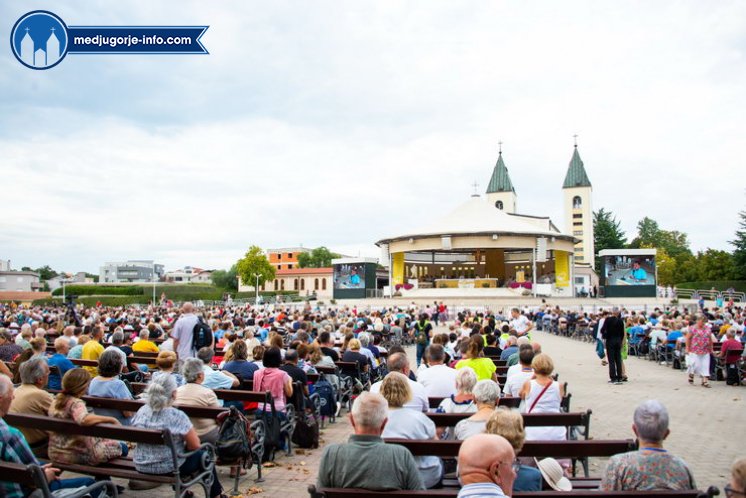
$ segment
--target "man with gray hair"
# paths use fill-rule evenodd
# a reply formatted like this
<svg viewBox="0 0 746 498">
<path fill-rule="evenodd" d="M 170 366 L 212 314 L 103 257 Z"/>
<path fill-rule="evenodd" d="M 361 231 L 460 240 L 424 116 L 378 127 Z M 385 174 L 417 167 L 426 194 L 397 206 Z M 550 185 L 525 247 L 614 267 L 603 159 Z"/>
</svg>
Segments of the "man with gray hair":
<svg viewBox="0 0 746 498">
<path fill-rule="evenodd" d="M 355 433 L 346 443 L 327 445 L 321 459 L 317 481 L 317 488 L 358 488 L 379 491 L 402 490 L 420 490 L 425 489 L 414 459 L 410 452 L 402 446 L 386 444 L 380 436 L 387 422 L 388 404 L 382 395 L 364 391 L 355 401 L 349 417 Z"/>
<path fill-rule="evenodd" d="M 236 376 L 227 371 L 212 370 L 211 364 L 214 356 L 214 351 L 212 347 L 202 347 L 197 354 L 198 359 L 202 361 L 203 365 L 204 381 L 203 386 L 210 389 L 230 389 L 238 386 L 240 382 Z"/>
<path fill-rule="evenodd" d="M 404 408 L 409 408 L 424 412 L 428 412 L 429 406 L 428 395 L 423 385 L 413 380 L 409 377 L 410 371 L 409 361 L 405 353 L 394 353 L 388 359 L 387 366 L 389 372 L 400 372 L 408 378 L 413 397 L 404 406 Z M 373 384 L 370 389 L 370 393 L 379 393 L 383 381 L 381 380 Z"/>
<path fill-rule="evenodd" d="M 625 491 L 682 490 L 697 489 L 691 472 L 683 460 L 668 453 L 663 447 L 663 442 L 670 433 L 668 428 L 669 418 L 666 408 L 658 400 L 648 400 L 639 405 L 634 413 L 634 422 L 632 428 L 639 442 L 639 450 L 613 456 L 607 464 L 600 487 L 600 491 Z"/>
<path fill-rule="evenodd" d="M 34 357 L 21 364 L 20 373 L 22 385 L 15 390 L 15 397 L 9 408 L 10 413 L 26 414 L 46 416 L 54 396 L 43 389 L 47 385 L 49 374 L 49 368 L 45 359 Z M 49 435 L 43 430 L 24 428 L 20 428 L 26 440 L 36 455 L 41 457 L 45 455 Z"/>
</svg>

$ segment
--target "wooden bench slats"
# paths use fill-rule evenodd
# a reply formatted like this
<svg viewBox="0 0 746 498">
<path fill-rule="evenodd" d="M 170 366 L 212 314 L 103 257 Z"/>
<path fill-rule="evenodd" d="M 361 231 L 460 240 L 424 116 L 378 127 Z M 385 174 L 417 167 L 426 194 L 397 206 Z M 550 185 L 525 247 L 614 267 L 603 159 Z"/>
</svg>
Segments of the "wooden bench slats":
<svg viewBox="0 0 746 498">
<path fill-rule="evenodd" d="M 520 405 L 521 399 L 520 397 L 507 396 L 499 398 L 498 402 L 498 406 L 504 406 L 510 408 L 518 408 Z M 437 408 L 440 404 L 445 398 L 441 397 L 428 397 L 429 407 L 433 409 Z"/>
<path fill-rule="evenodd" d="M 560 426 L 564 427 L 577 426 L 585 426 L 590 414 L 587 412 L 578 412 L 576 413 L 542 413 L 522 414 L 525 427 L 552 426 Z M 427 413 L 426 415 L 439 427 L 449 427 L 454 426 L 460 421 L 470 417 L 474 413 L 454 413 L 450 414 L 436 413 Z"/>
<path fill-rule="evenodd" d="M 517 498 L 553 498 L 557 497 L 574 498 L 592 497 L 603 498 L 661 497 L 674 498 L 694 498 L 707 497 L 709 494 L 696 490 L 689 490 L 681 491 L 677 490 L 655 491 L 621 491 L 601 492 L 597 490 L 575 490 L 567 492 L 550 491 L 532 492 L 513 492 L 512 497 Z M 329 488 L 321 488 L 314 495 L 309 488 L 309 492 L 312 497 L 339 498 L 345 497 L 366 498 L 373 498 L 386 496 L 390 497 L 421 496 L 456 497 L 460 491 L 456 488 L 444 489 L 435 489 L 416 491 L 407 490 L 395 491 L 374 491 L 355 489 Z"/>
<path fill-rule="evenodd" d="M 526 441 L 518 456 L 525 457 L 580 458 L 589 457 L 606 457 L 636 449 L 636 444 L 632 439 L 626 440 L 581 440 L 559 441 Z M 429 455 L 453 458 L 457 457 L 461 442 L 457 440 L 446 440 L 442 441 L 428 440 L 413 440 L 394 438 L 386 438 L 385 442 L 403 445 L 415 456 L 424 456 Z"/>
</svg>

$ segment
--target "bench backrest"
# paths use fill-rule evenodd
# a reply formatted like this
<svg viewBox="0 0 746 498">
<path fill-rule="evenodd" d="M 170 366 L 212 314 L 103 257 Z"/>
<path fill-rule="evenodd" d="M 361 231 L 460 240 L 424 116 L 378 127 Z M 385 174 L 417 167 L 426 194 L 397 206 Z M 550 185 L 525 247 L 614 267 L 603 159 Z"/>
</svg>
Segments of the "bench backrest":
<svg viewBox="0 0 746 498">
<path fill-rule="evenodd" d="M 125 411 L 136 412 L 146 403 L 141 400 L 129 400 L 89 396 L 81 397 L 88 407 L 110 409 Z M 215 419 L 229 409 L 224 407 L 210 407 L 187 405 L 173 405 L 182 411 L 188 416 L 192 418 L 204 418 Z"/>
<path fill-rule="evenodd" d="M 504 406 L 508 408 L 518 408 L 520 405 L 521 399 L 520 397 L 507 396 L 499 398 L 498 402 L 498 406 Z M 445 398 L 441 397 L 429 397 L 428 400 L 430 408 L 437 408 L 440 404 Z"/>
<path fill-rule="evenodd" d="M 602 498 L 640 498 L 644 497 L 687 498 L 705 498 L 711 495 L 697 490 L 634 491 L 617 491 L 601 492 L 597 490 L 574 490 L 569 492 L 551 491 L 529 492 L 513 492 L 512 497 L 517 498 L 583 498 L 587 497 Z M 317 489 L 312 484 L 309 488 L 309 494 L 311 498 L 341 498 L 345 497 L 366 498 L 422 496 L 449 497 L 457 497 L 459 488 L 434 489 L 418 491 L 402 490 L 380 492 L 357 489 L 333 488 L 325 488 Z"/>
<path fill-rule="evenodd" d="M 580 440 L 558 441 L 526 441 L 518 456 L 523 457 L 540 457 L 567 458 L 604 457 L 635 450 L 637 445 L 632 439 L 626 440 Z M 457 440 L 413 440 L 393 438 L 386 438 L 386 442 L 404 446 L 415 456 L 423 456 L 430 455 L 453 458 L 457 457 L 461 442 Z"/>
<path fill-rule="evenodd" d="M 44 416 L 36 415 L 7 413 L 4 418 L 5 422 L 12 426 L 31 428 L 45 431 L 78 435 L 100 437 L 118 440 L 157 445 L 166 444 L 170 437 L 167 430 L 155 430 L 107 424 L 88 426 L 78 425 L 75 421 Z"/>
<path fill-rule="evenodd" d="M 550 426 L 570 427 L 573 426 L 587 426 L 592 412 L 589 410 L 586 412 L 564 413 L 540 413 L 522 414 L 524 427 Z M 437 427 L 449 427 L 454 426 L 460 421 L 470 417 L 473 413 L 454 413 L 450 414 L 438 413 L 427 413 L 426 415 L 434 422 Z"/>
</svg>

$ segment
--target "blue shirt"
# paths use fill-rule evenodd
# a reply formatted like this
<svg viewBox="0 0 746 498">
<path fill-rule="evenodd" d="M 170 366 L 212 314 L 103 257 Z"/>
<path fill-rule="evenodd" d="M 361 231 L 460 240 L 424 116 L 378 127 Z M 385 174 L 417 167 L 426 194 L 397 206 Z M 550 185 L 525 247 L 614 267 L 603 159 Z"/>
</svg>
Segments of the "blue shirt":
<svg viewBox="0 0 746 498">
<path fill-rule="evenodd" d="M 481 482 L 483 483 L 476 483 L 463 486 L 460 490 L 457 498 L 487 498 L 502 497 L 507 498 L 507 497 L 499 486 L 493 483 Z"/>
<path fill-rule="evenodd" d="M 88 395 L 98 397 L 121 399 L 133 399 L 132 395 L 124 382 L 118 379 L 106 380 L 96 377 L 91 382 L 88 389 Z M 120 421 L 121 425 L 129 425 L 130 421 L 129 417 L 125 417 L 121 411 L 112 409 L 94 408 L 94 413 L 98 415 L 113 417 Z"/>
<path fill-rule="evenodd" d="M 56 366 L 59 370 L 59 375 L 50 373 L 49 377 L 48 386 L 49 389 L 61 390 L 61 377 L 69 370 L 75 368 L 75 365 L 65 356 L 59 353 L 54 353 L 48 360 L 49 367 Z"/>
<path fill-rule="evenodd" d="M 521 465 L 520 467 L 513 485 L 513 491 L 520 491 L 524 492 L 535 491 L 542 491 L 542 477 L 541 473 L 537 468 L 525 465 Z"/>
<path fill-rule="evenodd" d="M 253 380 L 254 373 L 260 368 L 255 364 L 245 360 L 234 360 L 226 363 L 225 364 L 223 369 L 239 377 L 242 381 Z"/>
<path fill-rule="evenodd" d="M 676 340 L 683 336 L 683 333 L 680 331 L 671 331 L 668 335 L 667 337 L 667 341 L 671 341 Z M 674 345 L 670 344 L 666 344 L 669 349 L 673 349 Z"/>
</svg>

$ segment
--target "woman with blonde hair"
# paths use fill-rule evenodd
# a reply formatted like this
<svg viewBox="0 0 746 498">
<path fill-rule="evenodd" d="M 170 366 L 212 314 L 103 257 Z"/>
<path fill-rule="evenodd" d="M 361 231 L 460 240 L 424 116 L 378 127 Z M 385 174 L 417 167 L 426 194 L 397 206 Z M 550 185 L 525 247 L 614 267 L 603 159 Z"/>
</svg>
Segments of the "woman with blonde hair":
<svg viewBox="0 0 746 498">
<path fill-rule="evenodd" d="M 388 420 L 381 435 L 384 438 L 398 438 L 418 440 L 436 439 L 436 428 L 434 423 L 422 412 L 408 408 L 403 408 L 405 404 L 411 400 L 413 396 L 407 377 L 397 372 L 389 372 L 381 384 L 380 393 L 386 400 L 389 407 Z M 414 458 L 426 488 L 432 488 L 438 485 L 441 481 L 443 469 L 440 458 L 433 456 L 419 456 Z"/>
<path fill-rule="evenodd" d="M 499 435 L 505 438 L 512 446 L 517 455 L 522 448 L 525 441 L 525 432 L 522 414 L 517 410 L 513 410 L 503 407 L 499 407 L 490 417 L 486 425 L 485 433 Z M 513 487 L 513 491 L 542 491 L 542 477 L 541 473 L 537 468 L 530 466 L 521 464 L 514 482 Z"/>
<path fill-rule="evenodd" d="M 553 380 L 551 376 L 554 369 L 553 360 L 546 354 L 542 353 L 534 356 L 531 365 L 534 371 L 534 378 L 525 382 L 518 395 L 524 400 L 524 413 L 560 413 L 561 400 L 564 396 L 564 387 L 558 382 Z M 525 437 L 529 440 L 566 440 L 566 427 L 527 427 Z"/>
<path fill-rule="evenodd" d="M 176 365 L 178 360 L 176 354 L 172 351 L 161 351 L 156 358 L 156 364 L 159 370 L 152 373 L 152 377 L 154 380 L 157 376 L 166 375 L 173 377 L 177 388 L 186 384 L 184 377 L 179 373 L 176 372 Z"/>
<path fill-rule="evenodd" d="M 70 464 L 98 465 L 118 457 L 127 455 L 128 449 L 126 444 L 118 441 L 97 437 L 76 435 L 52 432 L 49 439 L 48 456 L 55 462 Z M 86 369 L 76 368 L 67 372 L 62 379 L 62 392 L 57 394 L 49 410 L 49 417 L 75 421 L 78 425 L 87 426 L 102 424 L 122 425 L 116 418 L 89 413 L 84 402 L 81 398 L 87 391 L 91 380 L 91 376 Z"/>
<path fill-rule="evenodd" d="M 746 496 L 746 457 L 743 457 L 736 460 L 731 467 L 731 476 L 729 484 L 724 488 L 726 498 L 735 498 L 741 496 Z"/>
</svg>

